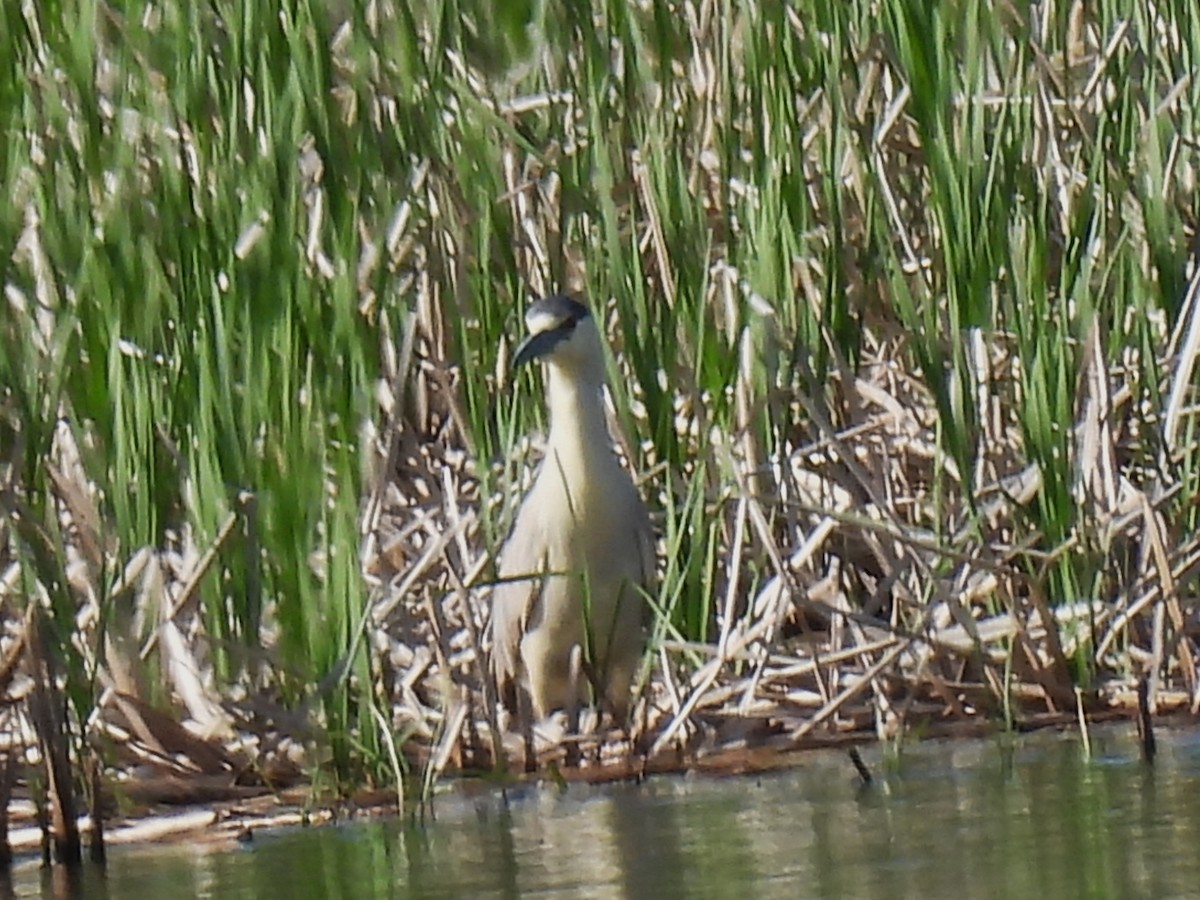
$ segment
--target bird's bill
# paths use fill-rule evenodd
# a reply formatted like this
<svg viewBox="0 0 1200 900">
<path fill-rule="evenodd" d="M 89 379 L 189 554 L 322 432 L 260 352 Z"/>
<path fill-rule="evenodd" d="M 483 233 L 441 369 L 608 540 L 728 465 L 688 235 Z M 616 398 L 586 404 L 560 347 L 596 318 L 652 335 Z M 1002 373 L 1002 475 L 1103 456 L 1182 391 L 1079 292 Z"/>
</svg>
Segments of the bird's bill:
<svg viewBox="0 0 1200 900">
<path fill-rule="evenodd" d="M 539 359 L 551 353 L 558 344 L 569 336 L 570 332 L 561 328 L 553 328 L 529 335 L 518 347 L 513 362 L 513 369 L 518 368 L 531 361 Z"/>
</svg>

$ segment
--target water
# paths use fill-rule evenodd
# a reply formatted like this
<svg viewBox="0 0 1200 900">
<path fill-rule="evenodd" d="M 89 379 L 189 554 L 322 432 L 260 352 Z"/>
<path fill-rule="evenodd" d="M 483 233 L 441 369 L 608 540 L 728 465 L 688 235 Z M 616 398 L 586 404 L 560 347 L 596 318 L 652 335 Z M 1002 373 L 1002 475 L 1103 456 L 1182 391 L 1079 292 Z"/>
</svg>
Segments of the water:
<svg viewBox="0 0 1200 900">
<path fill-rule="evenodd" d="M 54 885 L 36 870 L 18 870 L 13 886 L 15 896 L 275 898 L 510 897 L 522 896 L 657 897 L 1054 898 L 1200 897 L 1200 732 L 1160 733 L 1160 758 L 1152 770 L 1140 764 L 1130 727 L 1093 733 L 1091 761 L 1085 759 L 1077 736 L 1046 734 L 973 742 L 933 742 L 907 747 L 899 759 L 886 764 L 878 747 L 863 750 L 877 782 L 864 790 L 843 752 L 804 755 L 795 769 L 769 775 L 727 778 L 661 777 L 642 785 L 538 787 L 439 798 L 436 821 L 421 827 L 388 822 L 256 834 L 254 842 L 239 851 L 203 852 L 183 846 L 113 851 L 107 871 L 85 870 L 74 886 Z"/>
</svg>

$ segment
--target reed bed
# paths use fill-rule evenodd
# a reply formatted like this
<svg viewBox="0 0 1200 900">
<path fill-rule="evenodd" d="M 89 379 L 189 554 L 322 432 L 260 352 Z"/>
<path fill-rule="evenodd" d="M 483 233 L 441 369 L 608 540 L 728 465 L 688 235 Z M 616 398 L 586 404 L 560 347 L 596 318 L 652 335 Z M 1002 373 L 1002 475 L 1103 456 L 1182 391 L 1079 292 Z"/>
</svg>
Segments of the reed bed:
<svg viewBox="0 0 1200 900">
<path fill-rule="evenodd" d="M 1197 713 L 1195 361 L 1200 334 L 1195 257 L 1199 26 L 1186 3 L 816 2 L 653 0 L 588 4 L 396 3 L 172 4 L 8 3 L 0 36 L 0 285 L 0 595 L 5 621 L 6 746 L 15 759 L 36 742 L 38 710 L 59 710 L 72 760 L 98 759 L 123 797 L 209 798 L 309 781 L 315 789 L 430 786 L 447 770 L 490 769 L 519 758 L 519 740 L 500 733 L 483 671 L 492 562 L 538 460 L 543 411 L 536 377 L 514 378 L 508 366 L 527 296 L 565 290 L 586 298 L 610 339 L 611 423 L 658 526 L 660 576 L 635 721 L 629 732 L 541 733 L 543 763 L 581 745 L 581 777 L 606 778 L 699 764 L 744 768 L 756 754 L 849 739 L 1068 722 L 1132 710 L 1140 678 L 1154 707 Z"/>
</svg>

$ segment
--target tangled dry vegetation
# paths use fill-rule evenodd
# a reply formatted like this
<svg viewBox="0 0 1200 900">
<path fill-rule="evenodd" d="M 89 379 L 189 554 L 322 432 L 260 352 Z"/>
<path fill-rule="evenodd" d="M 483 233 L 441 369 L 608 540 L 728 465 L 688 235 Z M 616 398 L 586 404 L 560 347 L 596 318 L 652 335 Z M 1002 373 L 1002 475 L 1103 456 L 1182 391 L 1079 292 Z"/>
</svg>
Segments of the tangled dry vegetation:
<svg viewBox="0 0 1200 900">
<path fill-rule="evenodd" d="M 1138 677 L 1148 672 L 1158 709 L 1197 711 L 1193 611 L 1186 587 L 1200 562 L 1196 538 L 1176 534 L 1160 509 L 1178 493 L 1178 485 L 1127 462 L 1147 418 L 1119 371 L 1104 368 L 1096 351 L 1078 390 L 1079 419 L 1070 428 L 1082 529 L 1061 546 L 1045 546 L 1023 515 L 1040 488 L 1041 471 L 1023 458 L 1018 430 L 1005 413 L 1004 397 L 1017 389 L 1007 372 L 1016 363 L 1002 345 L 978 337 L 979 392 L 993 413 L 976 470 L 963 476 L 937 447 L 937 411 L 928 392 L 900 366 L 900 341 L 874 342 L 859 369 L 836 378 L 821 409 L 809 398 L 783 394 L 767 399 L 799 423 L 761 463 L 744 435 L 714 434 L 702 442 L 695 414 L 677 420 L 695 452 L 720 455 L 706 490 L 705 514 L 720 523 L 717 580 L 712 586 L 718 636 L 708 644 L 668 637 L 657 642 L 631 736 L 586 736 L 594 761 L 617 762 L 611 774 L 695 764 L 698 757 L 717 755 L 710 765 L 746 766 L 741 750 L 801 748 L 866 734 L 889 740 L 907 733 L 976 733 L 1002 726 L 1024 728 L 1134 711 Z M 436 768 L 490 766 L 492 749 L 484 737 L 494 725 L 480 673 L 486 617 L 489 557 L 479 510 L 511 508 L 518 496 L 504 492 L 484 498 L 470 457 L 448 442 L 415 441 L 411 422 L 393 422 L 392 478 L 380 487 L 371 575 L 380 592 L 376 633 L 408 752 Z M 1104 570 L 1105 595 L 1091 598 L 1048 597 L 1037 570 L 1058 555 L 1091 552 Z M 932 487 L 966 479 L 980 504 L 974 516 L 963 494 L 934 497 Z M 656 509 L 672 507 L 653 468 L 640 482 Z M 528 474 L 538 454 L 523 447 L 516 465 Z M 745 573 L 752 564 L 765 574 L 752 591 Z M 418 354 L 418 367 L 441 365 Z"/>
<path fill-rule="evenodd" d="M 662 566 L 669 569 L 689 480 L 702 472 L 704 520 L 713 524 L 713 564 L 706 581 L 714 640 L 686 640 L 659 623 L 632 732 L 565 737 L 548 724 L 542 759 L 565 759 L 564 743 L 581 742 L 595 778 L 699 764 L 743 768 L 758 749 L 785 750 L 853 738 L 1033 727 L 1131 713 L 1143 675 L 1156 709 L 1197 711 L 1193 577 L 1200 543 L 1174 522 L 1188 475 L 1180 470 L 1195 349 L 1196 275 L 1176 320 L 1151 312 L 1155 360 L 1131 345 L 1114 350 L 1100 318 L 1072 345 L 1080 370 L 1070 384 L 1075 420 L 1054 423 L 1063 446 L 1075 518 L 1066 539 L 1053 541 L 1038 527 L 1045 472 L 1026 450 L 1020 412 L 1031 405 L 1015 336 L 1002 328 L 962 331 L 976 420 L 965 471 L 945 448 L 942 411 L 913 362 L 911 340 L 953 341 L 944 313 L 945 336 L 911 334 L 889 308 L 889 286 L 858 269 L 867 196 L 881 184 L 914 296 L 936 297 L 943 238 L 927 210 L 931 185 L 909 174 L 924 148 L 907 110 L 911 91 L 885 52 L 865 51 L 859 94 L 801 98 L 807 138 L 795 161 L 816 184 L 829 175 L 815 138 L 846 108 L 874 127 L 873 139 L 835 160 L 851 202 L 813 237 L 814 255 L 794 261 L 792 296 L 770 299 L 755 294 L 724 255 L 724 229 L 732 229 L 714 147 L 694 153 L 690 186 L 713 227 L 706 296 L 725 349 L 739 359 L 736 380 L 725 389 L 735 416 L 727 427 L 710 421 L 711 394 L 681 371 L 667 373 L 684 464 L 673 480 L 650 442 L 633 447 L 614 403 L 612 423 L 660 524 Z M 422 281 L 407 350 L 390 374 L 385 410 L 386 458 L 368 516 L 376 637 L 410 758 L 435 770 L 493 765 L 491 698 L 482 679 L 491 552 L 502 535 L 484 522 L 507 522 L 539 456 L 536 440 L 493 468 L 484 490 L 454 387 L 465 375 L 445 337 L 456 287 Z M 1068 162 L 1079 145 L 1092 141 L 1113 86 L 1105 69 L 1129 33 L 1098 34 L 1075 5 L 1068 53 L 1029 62 L 1034 75 L 1020 98 L 1003 91 L 957 103 L 1033 103 L 1037 132 L 1027 155 L 1053 202 L 1047 213 L 1056 269 L 1064 264 L 1067 228 L 1084 193 L 1102 191 Z M 841 230 L 851 305 L 861 317 L 859 356 L 851 365 L 830 333 L 822 335 L 836 366 L 820 383 L 776 320 L 781 304 L 823 305 L 824 266 L 834 230 Z M 533 294 L 545 292 L 546 249 L 561 244 L 562 199 L 555 176 L 540 160 L 512 146 L 506 154 L 504 203 L 523 237 L 517 252 Z M 676 292 L 654 191 L 635 158 L 622 210 L 657 302 L 672 304 Z M 721 120 L 714 59 L 701 53 L 689 61 L 690 103 Z M 1090 575 L 1088 595 L 1056 596 L 1044 573 L 1064 558 L 1074 558 Z M 635 385 L 614 303 L 590 297 L 617 353 L 615 373 Z M 516 126 L 528 110 L 553 106 L 569 121 L 578 117 L 570 95 L 521 97 L 503 110 Z M 654 430 L 632 386 L 633 433 Z M 514 389 L 500 367 L 486 378 L 497 396 Z M 776 364 L 781 357 L 799 361 L 789 381 Z M 1195 179 L 1183 162 L 1174 174 L 1181 186 Z"/>
</svg>

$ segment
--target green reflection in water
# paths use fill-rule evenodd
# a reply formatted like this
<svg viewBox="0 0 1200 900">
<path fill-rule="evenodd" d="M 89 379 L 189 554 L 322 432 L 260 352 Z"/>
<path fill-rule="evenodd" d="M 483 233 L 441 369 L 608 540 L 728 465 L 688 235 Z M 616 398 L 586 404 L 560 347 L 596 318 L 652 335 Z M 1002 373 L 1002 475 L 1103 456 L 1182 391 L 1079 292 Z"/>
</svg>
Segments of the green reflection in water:
<svg viewBox="0 0 1200 900">
<path fill-rule="evenodd" d="M 642 785 L 556 788 L 522 787 L 472 798 L 458 795 L 439 801 L 437 819 L 423 828 L 394 822 L 262 834 L 245 850 L 217 853 L 190 852 L 184 848 L 115 852 L 104 876 L 88 869 L 74 886 L 40 880 L 37 871 L 19 871 L 11 890 L 19 896 L 272 898 L 515 897 L 529 894 L 600 897 L 848 897 L 871 898 L 1180 897 L 1193 895 L 1200 883 L 1198 789 L 1200 785 L 1200 736 L 1182 732 L 1163 734 L 1161 759 L 1153 772 L 1139 763 L 1129 728 L 1093 734 L 1094 759 L 1086 761 L 1073 737 L 1046 734 L 988 742 L 929 743 L 907 748 L 897 766 L 882 766 L 877 748 L 865 753 L 879 777 L 876 786 L 862 790 L 842 753 L 807 754 L 793 770 L 758 778 L 659 778 Z"/>
</svg>

